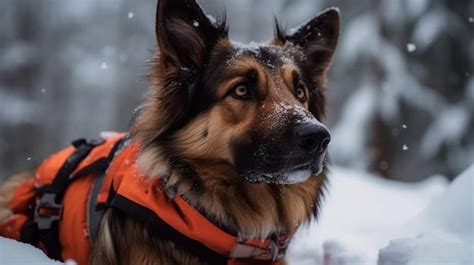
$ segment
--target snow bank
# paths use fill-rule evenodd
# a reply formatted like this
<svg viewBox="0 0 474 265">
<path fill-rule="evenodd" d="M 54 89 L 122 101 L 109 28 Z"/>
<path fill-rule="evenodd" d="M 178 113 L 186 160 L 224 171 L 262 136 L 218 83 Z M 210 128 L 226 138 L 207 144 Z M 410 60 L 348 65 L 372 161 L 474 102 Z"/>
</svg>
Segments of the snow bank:
<svg viewBox="0 0 474 265">
<path fill-rule="evenodd" d="M 50 260 L 42 251 L 30 245 L 26 244 L 6 238 L 0 237 L 0 264 L 3 265 L 53 265 L 64 264 L 59 262 Z"/>
<path fill-rule="evenodd" d="M 343 265 L 347 264 L 380 265 L 404 264 L 409 265 L 434 265 L 438 264 L 449 265 L 474 264 L 473 229 L 473 192 L 474 166 L 472 166 L 448 186 L 443 177 L 433 177 L 417 184 L 406 184 L 378 178 L 362 172 L 358 173 L 339 168 L 335 168 L 331 177 L 331 183 L 319 223 L 300 230 L 288 253 L 290 264 L 306 264 Z"/>
<path fill-rule="evenodd" d="M 474 164 L 472 166 L 457 178 L 456 178 L 443 195 L 433 201 L 428 208 L 406 225 L 403 230 L 406 236 L 402 238 L 390 241 L 389 245 L 381 250 L 379 256 L 379 265 L 403 264 L 412 265 L 432 264 L 455 265 L 474 264 L 474 222 L 473 224 L 474 210 L 473 192 L 474 184 Z"/>
</svg>

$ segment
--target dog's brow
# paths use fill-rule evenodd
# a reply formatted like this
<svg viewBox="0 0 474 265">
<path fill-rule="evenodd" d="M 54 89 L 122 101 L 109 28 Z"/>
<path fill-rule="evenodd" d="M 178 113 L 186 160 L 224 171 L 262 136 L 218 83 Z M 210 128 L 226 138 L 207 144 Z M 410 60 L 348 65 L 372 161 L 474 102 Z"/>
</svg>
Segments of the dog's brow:
<svg viewBox="0 0 474 265">
<path fill-rule="evenodd" d="M 230 79 L 238 77 L 247 77 L 247 78 L 257 73 L 257 70 L 255 68 L 251 67 L 245 67 L 240 68 L 235 68 L 228 72 L 229 76 L 228 74 L 229 79 Z"/>
<path fill-rule="evenodd" d="M 293 90 L 294 88 L 293 86 L 295 78 L 297 78 L 299 74 L 298 72 L 299 72 L 297 68 L 294 65 L 290 64 L 286 64 L 279 68 L 280 75 L 283 77 L 284 82 L 286 83 L 287 87 L 289 90 Z"/>
</svg>

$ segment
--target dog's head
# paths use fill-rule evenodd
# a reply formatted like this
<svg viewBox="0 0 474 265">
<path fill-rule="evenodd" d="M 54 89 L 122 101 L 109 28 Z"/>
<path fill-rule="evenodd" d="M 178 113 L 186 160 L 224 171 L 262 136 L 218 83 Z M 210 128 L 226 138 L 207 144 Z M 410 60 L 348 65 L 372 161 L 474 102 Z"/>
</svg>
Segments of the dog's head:
<svg viewBox="0 0 474 265">
<path fill-rule="evenodd" d="M 174 169 L 184 174 L 198 172 L 200 176 L 207 175 L 232 181 L 263 182 L 279 184 L 290 184 L 306 181 L 310 176 L 319 174 L 322 170 L 330 137 L 328 130 L 320 121 L 324 118 L 325 100 L 325 75 L 334 53 L 339 35 L 339 15 L 336 9 L 328 9 L 294 31 L 286 34 L 276 22 L 274 39 L 264 44 L 241 45 L 229 40 L 225 23 L 217 21 L 206 15 L 194 0 L 160 0 L 157 11 L 156 32 L 160 51 L 152 67 L 151 77 L 153 90 L 134 128 L 135 133 L 142 143 L 144 168 L 151 169 L 166 162 L 168 168 Z"/>
</svg>

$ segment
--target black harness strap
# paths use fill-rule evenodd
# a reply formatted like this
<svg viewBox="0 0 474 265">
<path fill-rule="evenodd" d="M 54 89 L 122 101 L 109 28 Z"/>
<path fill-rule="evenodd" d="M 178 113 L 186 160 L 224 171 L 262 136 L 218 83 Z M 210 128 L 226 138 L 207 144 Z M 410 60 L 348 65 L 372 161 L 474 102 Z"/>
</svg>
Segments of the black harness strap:
<svg viewBox="0 0 474 265">
<path fill-rule="evenodd" d="M 127 198 L 115 193 L 111 190 L 111 201 L 109 202 L 109 206 L 130 216 L 143 223 L 143 224 L 160 238 L 166 239 L 173 242 L 177 248 L 180 248 L 190 252 L 197 257 L 208 264 L 219 265 L 226 265 L 229 258 L 209 248 L 200 242 L 192 239 L 182 234 L 167 223 L 151 210 L 132 201 Z"/>
<path fill-rule="evenodd" d="M 41 195 L 44 196 L 48 194 L 52 194 L 54 198 L 54 203 L 60 203 L 65 192 L 67 187 L 74 178 L 71 175 L 76 168 L 83 159 L 85 159 L 93 148 L 103 143 L 103 141 L 94 141 L 96 140 L 87 141 L 82 138 L 72 142 L 72 144 L 76 149 L 63 164 L 54 178 L 51 184 L 47 185 L 37 188 L 37 192 Z"/>
<path fill-rule="evenodd" d="M 116 153 L 123 147 L 130 138 L 130 136 L 126 136 L 116 142 L 107 156 L 98 159 L 80 170 L 73 175 L 72 174 L 77 167 L 89 154 L 96 146 L 101 145 L 104 141 L 87 141 L 84 139 L 75 140 L 72 144 L 76 149 L 64 163 L 56 175 L 52 183 L 38 188 L 39 199 L 35 210 L 34 225 L 25 226 L 25 237 L 25 241 L 41 241 L 45 247 L 49 257 L 58 260 L 62 260 L 59 238 L 58 221 L 60 220 L 62 212 L 62 200 L 67 187 L 76 179 L 82 176 L 95 173 L 100 181 L 95 181 L 93 190 L 100 190 L 96 185 L 101 183 L 104 175 L 109 165 L 114 158 Z M 96 214 L 93 225 L 98 227 L 102 211 Z M 37 236 L 30 232 L 26 233 L 27 229 L 31 229 L 37 227 Z M 90 234 L 91 238 L 95 238 L 95 230 Z M 29 238 L 26 234 L 32 234 Z"/>
<path fill-rule="evenodd" d="M 103 181 L 105 176 L 105 172 L 97 176 L 94 182 L 88 197 L 87 214 L 87 229 L 89 236 L 90 243 L 94 243 L 96 240 L 101 219 L 104 213 L 104 209 L 96 209 L 97 201 L 97 197 L 101 189 Z"/>
<path fill-rule="evenodd" d="M 54 178 L 51 184 L 37 188 L 39 199 L 36 206 L 34 214 L 34 219 L 38 228 L 38 238 L 46 249 L 48 256 L 53 259 L 62 261 L 61 248 L 59 240 L 58 221 L 60 220 L 62 213 L 62 206 L 61 202 L 68 185 L 75 179 L 70 176 L 84 158 L 85 159 L 92 150 L 95 147 L 103 143 L 102 141 L 87 141 L 84 139 L 77 139 L 72 144 L 76 149 L 63 164 Z"/>
<path fill-rule="evenodd" d="M 91 190 L 89 194 L 88 202 L 87 223 L 87 228 L 89 236 L 91 243 L 95 242 L 98 233 L 99 225 L 105 210 L 104 208 L 97 207 L 97 197 L 101 189 L 102 185 L 107 169 L 117 153 L 125 146 L 130 137 L 126 136 L 117 142 L 106 157 L 99 159 L 90 165 L 84 168 L 75 174 L 74 178 L 78 177 L 81 175 L 97 172 L 98 174 L 92 186 Z"/>
</svg>

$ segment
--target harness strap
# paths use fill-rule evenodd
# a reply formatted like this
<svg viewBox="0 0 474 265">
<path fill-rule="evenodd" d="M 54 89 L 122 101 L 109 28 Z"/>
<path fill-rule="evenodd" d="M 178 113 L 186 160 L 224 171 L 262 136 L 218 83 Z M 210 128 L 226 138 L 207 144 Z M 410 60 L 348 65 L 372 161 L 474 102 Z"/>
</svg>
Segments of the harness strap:
<svg viewBox="0 0 474 265">
<path fill-rule="evenodd" d="M 39 239 L 38 236 L 38 226 L 33 220 L 29 219 L 22 225 L 20 232 L 20 241 L 27 244 L 36 245 Z"/>
<path fill-rule="evenodd" d="M 67 187 L 74 178 L 71 175 L 83 159 L 85 159 L 93 148 L 103 143 L 103 141 L 98 141 L 94 140 L 88 141 L 82 138 L 72 142 L 72 144 L 76 149 L 63 164 L 54 178 L 51 184 L 47 185 L 37 188 L 38 193 L 43 196 L 47 194 L 52 194 L 54 198 L 54 202 L 57 204 L 61 202 L 65 191 Z"/>
<path fill-rule="evenodd" d="M 95 207 L 98 205 L 97 200 L 98 195 L 100 192 L 106 173 L 106 171 L 115 156 L 126 144 L 130 137 L 129 136 L 125 136 L 116 143 L 111 150 L 108 155 L 108 156 L 97 160 L 89 166 L 85 167 L 74 175 L 75 178 L 83 174 L 89 174 L 94 172 L 98 172 L 100 174 L 95 179 L 88 197 L 88 203 L 87 210 L 88 208 L 87 221 L 87 227 L 90 238 L 91 243 L 95 242 L 98 232 L 100 222 L 105 211 L 104 207 Z"/>
<path fill-rule="evenodd" d="M 175 243 L 175 247 L 184 249 L 192 253 L 200 259 L 208 264 L 223 265 L 227 264 L 228 257 L 210 249 L 200 242 L 192 239 L 180 233 L 163 220 L 151 210 L 132 201 L 127 198 L 117 194 L 116 195 L 112 189 L 111 194 L 111 199 L 109 206 L 117 210 L 125 213 L 129 216 L 133 216 L 137 220 L 143 223 L 146 227 L 160 238 L 167 239 Z"/>
<path fill-rule="evenodd" d="M 74 179 L 71 175 L 80 163 L 82 161 L 86 158 L 93 148 L 103 143 L 102 141 L 87 141 L 83 139 L 74 140 L 72 144 L 76 149 L 63 164 L 54 178 L 51 184 L 37 188 L 37 190 L 39 197 L 34 214 L 34 219 L 38 227 L 38 238 L 44 246 L 49 257 L 58 260 L 62 261 L 61 248 L 59 240 L 58 221 L 60 220 L 62 213 L 62 206 L 61 202 L 67 187 L 72 181 Z"/>
<path fill-rule="evenodd" d="M 95 242 L 98 232 L 100 222 L 104 213 L 104 209 L 96 207 L 97 203 L 97 196 L 99 193 L 106 173 L 101 173 L 94 181 L 94 182 L 88 197 L 87 214 L 87 227 L 89 238 L 91 243 Z"/>
</svg>

